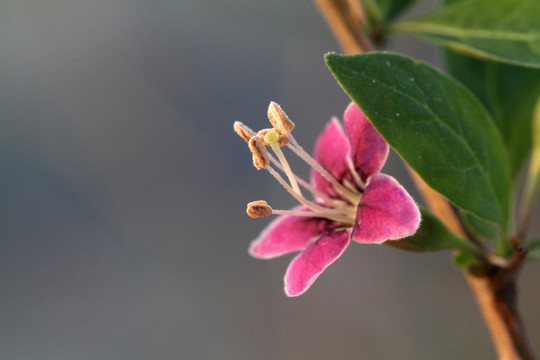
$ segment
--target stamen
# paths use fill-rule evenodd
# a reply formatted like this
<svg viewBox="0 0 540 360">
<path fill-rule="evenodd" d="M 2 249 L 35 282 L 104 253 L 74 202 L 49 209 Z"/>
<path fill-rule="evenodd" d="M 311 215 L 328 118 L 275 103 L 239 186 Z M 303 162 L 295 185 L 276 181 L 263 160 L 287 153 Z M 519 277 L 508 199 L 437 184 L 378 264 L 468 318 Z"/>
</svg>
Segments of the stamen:
<svg viewBox="0 0 540 360">
<path fill-rule="evenodd" d="M 255 134 L 255 132 L 248 127 L 246 126 L 242 123 L 238 121 L 234 121 L 234 130 L 244 141 L 249 142 L 249 141 Z"/>
<path fill-rule="evenodd" d="M 336 192 L 351 202 L 351 203 L 356 204 L 360 201 L 361 195 L 345 187 L 341 184 L 324 168 L 314 159 L 298 144 L 292 134 L 289 134 L 290 143 L 288 147 L 320 174 L 328 181 L 332 184 Z"/>
<path fill-rule="evenodd" d="M 264 136 L 265 142 L 269 144 L 279 160 L 283 167 L 285 174 L 286 174 L 293 189 L 298 195 L 302 195 L 299 187 L 296 181 L 296 179 L 285 157 L 278 144 L 279 136 L 280 136 L 276 130 L 271 130 Z"/>
<path fill-rule="evenodd" d="M 294 174 L 296 180 L 298 184 L 307 190 L 311 193 L 313 197 L 321 200 L 329 204 L 337 201 L 328 197 L 316 189 L 306 181 L 300 177 Z M 279 160 L 275 158 L 272 154 L 269 153 L 269 157 L 272 164 L 276 166 L 279 170 L 285 172 L 285 171 Z"/>
<path fill-rule="evenodd" d="M 280 130 L 282 134 L 287 134 L 294 128 L 294 124 L 288 117 L 279 105 L 275 102 L 271 101 L 268 108 L 268 117 L 273 126 L 278 130 Z"/>
<path fill-rule="evenodd" d="M 356 183 L 360 189 L 365 190 L 366 183 L 363 181 L 358 173 L 355 168 L 351 158 L 347 156 L 346 159 L 347 164 L 352 175 Z"/>
<path fill-rule="evenodd" d="M 299 145 L 290 132 L 295 127 L 277 103 L 271 102 L 268 109 L 268 116 L 274 127 L 273 129 L 264 129 L 256 133 L 248 127 L 238 121 L 234 123 L 234 130 L 248 145 L 253 156 L 253 164 L 259 170 L 264 168 L 270 172 L 286 190 L 289 194 L 309 210 L 274 210 L 263 200 L 251 202 L 247 205 L 246 211 L 250 217 L 264 217 L 274 214 L 325 218 L 336 222 L 346 227 L 350 227 L 355 222 L 356 214 L 356 207 L 361 198 L 365 185 L 349 158 L 347 162 L 354 180 L 352 184 L 347 181 L 340 183 Z M 307 182 L 293 173 L 280 147 L 286 145 L 308 164 L 330 182 L 340 198 L 335 199 L 323 194 Z M 311 192 L 314 200 L 310 201 L 302 195 L 299 185 Z M 289 183 L 269 164 L 272 163 L 288 176 Z M 267 152 L 266 146 L 270 146 L 275 154 L 276 158 Z"/>
<path fill-rule="evenodd" d="M 285 210 L 273 210 L 273 214 L 280 215 L 298 216 L 313 217 L 325 217 L 325 215 L 310 211 L 305 211 Z"/>
<path fill-rule="evenodd" d="M 253 163 L 255 167 L 259 170 L 264 168 L 268 166 L 270 161 L 269 158 L 268 153 L 265 147 L 257 136 L 252 136 L 248 143 L 250 149 L 253 155 Z"/>
<path fill-rule="evenodd" d="M 273 212 L 272 208 L 264 201 L 262 200 L 258 200 L 260 201 L 254 201 L 247 204 L 247 208 L 246 211 L 249 216 L 253 218 L 264 217 L 271 215 Z"/>
<path fill-rule="evenodd" d="M 329 215 L 324 213 L 319 213 L 311 211 L 285 210 L 274 210 L 268 205 L 266 201 L 258 200 L 259 201 L 254 201 L 247 204 L 246 212 L 249 216 L 253 218 L 266 217 L 272 215 L 284 215 L 295 216 L 314 217 L 318 217 L 325 218 Z"/>
<path fill-rule="evenodd" d="M 346 211 L 342 211 L 335 209 L 322 207 L 306 199 L 302 196 L 296 193 L 291 187 L 271 166 L 267 166 L 265 169 L 269 171 L 278 181 L 294 198 L 314 212 L 316 212 L 319 216 L 345 224 L 353 224 L 355 219 Z M 353 215 L 356 216 L 355 212 L 353 210 Z"/>
</svg>

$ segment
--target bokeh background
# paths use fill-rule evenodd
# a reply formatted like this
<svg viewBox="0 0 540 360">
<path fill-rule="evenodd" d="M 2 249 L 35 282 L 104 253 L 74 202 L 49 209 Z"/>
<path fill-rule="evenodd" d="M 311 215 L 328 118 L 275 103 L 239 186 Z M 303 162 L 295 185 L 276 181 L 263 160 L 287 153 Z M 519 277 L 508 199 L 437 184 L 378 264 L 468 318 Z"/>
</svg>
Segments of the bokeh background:
<svg viewBox="0 0 540 360">
<path fill-rule="evenodd" d="M 295 204 L 271 177 L 253 169 L 247 147 L 232 131 L 233 120 L 240 120 L 256 129 L 267 127 L 266 110 L 269 100 L 278 101 L 296 123 L 295 136 L 308 150 L 331 115 L 340 115 L 349 101 L 323 64 L 323 53 L 340 50 L 322 18 L 311 1 L 127 0 L 1 0 L 0 15 L 0 359 L 420 359 L 494 359 L 487 331 L 463 278 L 452 265 L 449 253 L 422 255 L 402 252 L 385 246 L 351 246 L 306 295 L 289 300 L 282 292 L 282 277 L 291 256 L 266 262 L 249 258 L 246 247 L 269 220 L 250 220 L 244 213 L 246 202 L 263 198 L 279 209 Z M 520 302 L 533 340 L 540 351 L 539 266 L 531 263 L 522 273 Z M 438 65 L 436 49 L 405 36 L 393 39 L 386 47 Z M 397 157 L 392 155 L 384 171 L 399 178 L 420 202 Z M 423 0 L 406 14 L 426 12 L 432 3 Z"/>
</svg>

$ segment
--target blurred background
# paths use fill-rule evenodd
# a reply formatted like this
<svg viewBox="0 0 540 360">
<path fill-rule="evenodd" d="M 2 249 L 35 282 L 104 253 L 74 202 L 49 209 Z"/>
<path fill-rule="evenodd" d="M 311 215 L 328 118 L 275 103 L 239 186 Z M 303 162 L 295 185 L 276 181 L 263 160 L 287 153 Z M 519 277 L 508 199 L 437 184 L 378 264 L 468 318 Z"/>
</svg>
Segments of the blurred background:
<svg viewBox="0 0 540 360">
<path fill-rule="evenodd" d="M 452 266 L 450 253 L 422 255 L 402 252 L 385 246 L 360 246 L 354 243 L 305 295 L 292 299 L 284 297 L 282 278 L 291 256 L 269 261 L 252 260 L 246 249 L 270 219 L 252 220 L 245 215 L 245 203 L 263 198 L 277 208 L 289 208 L 295 203 L 269 175 L 254 169 L 246 145 L 232 132 L 233 121 L 240 120 L 256 130 L 267 126 L 266 109 L 270 100 L 278 101 L 296 124 L 295 136 L 308 150 L 331 115 L 341 115 L 349 101 L 325 67 L 322 54 L 340 49 L 311 1 L 70 0 L 2 0 L 0 10 L 0 358 L 5 359 L 481 359 L 495 358 L 490 341 L 475 303 L 459 271 Z M 531 264 L 523 270 L 520 301 L 535 348 L 540 351 L 539 265 Z M 438 65 L 436 49 L 409 37 L 396 37 L 386 47 Z M 397 157 L 392 155 L 384 171 L 395 176 L 420 200 Z M 429 10 L 432 3 L 422 0 L 404 16 Z M 530 234 L 540 234 L 538 226 Z"/>
</svg>

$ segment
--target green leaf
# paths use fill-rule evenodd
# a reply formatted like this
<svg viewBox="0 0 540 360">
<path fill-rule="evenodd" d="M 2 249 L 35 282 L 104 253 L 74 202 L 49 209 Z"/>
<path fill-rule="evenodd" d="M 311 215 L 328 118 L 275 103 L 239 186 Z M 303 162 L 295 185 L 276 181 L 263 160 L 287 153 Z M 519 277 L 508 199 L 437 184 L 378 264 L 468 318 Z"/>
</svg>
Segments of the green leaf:
<svg viewBox="0 0 540 360">
<path fill-rule="evenodd" d="M 540 21 L 538 17 L 540 13 L 540 1 L 536 0 L 471 0 L 465 1 L 453 2 L 435 14 L 414 20 L 395 24 L 391 30 L 398 32 L 414 32 L 429 40 L 457 51 L 481 58 L 524 66 L 535 67 L 540 67 Z"/>
<path fill-rule="evenodd" d="M 512 247 L 505 235 L 501 235 L 499 229 L 492 223 L 479 218 L 470 213 L 462 213 L 461 219 L 463 220 L 463 224 L 469 232 L 472 235 L 482 240 L 487 240 L 494 245 L 495 253 L 500 256 L 505 257 L 511 253 Z"/>
<path fill-rule="evenodd" d="M 515 182 L 531 149 L 531 125 L 535 103 L 540 93 L 540 69 L 526 68 L 489 61 L 485 61 L 458 54 L 447 49 L 444 53 L 448 71 L 455 78 L 463 83 L 478 97 L 491 113 L 502 136 L 509 155 L 511 179 Z"/>
<path fill-rule="evenodd" d="M 366 6 L 369 19 L 377 23 L 386 23 L 392 20 L 398 15 L 406 8 L 416 0 L 365 0 L 364 3 Z"/>
<path fill-rule="evenodd" d="M 526 213 L 532 211 L 533 202 L 540 189 L 540 95 L 536 102 L 534 111 L 532 129 L 532 151 L 526 181 L 524 196 L 524 200 L 523 211 Z"/>
<path fill-rule="evenodd" d="M 434 215 L 424 208 L 420 208 L 422 216 L 422 222 L 417 232 L 413 235 L 399 240 L 388 241 L 384 244 L 404 250 L 419 252 L 432 252 L 446 250 L 458 250 L 470 253 L 475 253 L 479 250 L 473 243 L 456 235 L 452 232 Z"/>
<path fill-rule="evenodd" d="M 498 239 L 499 235 L 495 225 L 493 223 L 485 221 L 477 217 L 470 213 L 463 213 L 461 217 L 467 230 L 475 236 L 489 241 L 494 242 Z"/>
<path fill-rule="evenodd" d="M 416 0 L 364 0 L 364 4 L 366 9 L 368 27 L 368 31 L 372 39 L 376 43 L 384 43 L 386 38 L 388 25 L 404 10 Z"/>
<path fill-rule="evenodd" d="M 481 265 L 478 259 L 473 255 L 469 253 L 462 252 L 458 252 L 453 258 L 454 263 L 457 267 L 462 268 L 469 268 L 473 266 L 479 266 Z"/>
<path fill-rule="evenodd" d="M 361 109 L 384 138 L 400 155 L 427 183 L 457 206 L 486 220 L 500 224 L 505 234 L 508 228 L 509 208 L 509 174 L 507 157 L 501 137 L 492 119 L 477 99 L 463 86 L 429 65 L 397 54 L 374 52 L 349 56 L 330 54 L 326 56 L 326 63 L 342 87 Z"/>
<path fill-rule="evenodd" d="M 527 255 L 527 259 L 532 260 L 540 260 L 540 239 L 536 239 L 528 243 L 527 248 L 528 250 Z"/>
</svg>

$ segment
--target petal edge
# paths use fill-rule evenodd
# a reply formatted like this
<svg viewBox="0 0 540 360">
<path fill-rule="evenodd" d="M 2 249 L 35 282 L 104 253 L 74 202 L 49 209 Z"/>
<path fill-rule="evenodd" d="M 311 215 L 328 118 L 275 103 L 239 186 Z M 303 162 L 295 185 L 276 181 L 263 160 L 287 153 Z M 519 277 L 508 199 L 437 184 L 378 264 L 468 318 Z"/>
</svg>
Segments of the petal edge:
<svg viewBox="0 0 540 360">
<path fill-rule="evenodd" d="M 298 296 L 307 291 L 314 282 L 327 267 L 340 257 L 350 242 L 350 235 L 349 231 L 340 231 L 325 234 L 315 242 L 311 244 L 301 253 L 292 260 L 287 270 L 284 278 L 286 295 L 290 297 Z"/>
<path fill-rule="evenodd" d="M 310 243 L 321 235 L 331 230 L 334 226 L 333 222 L 322 218 L 292 216 L 286 215 L 282 215 L 272 221 L 250 245 L 249 252 L 251 256 L 262 259 L 271 259 L 288 253 L 302 250 L 306 248 Z M 308 211 L 307 207 L 302 206 L 292 209 L 299 211 Z"/>
<path fill-rule="evenodd" d="M 414 201 L 407 192 L 393 177 L 383 174 L 378 174 L 371 177 L 368 183 L 363 197 L 358 206 L 357 213 L 356 223 L 353 229 L 352 239 L 360 243 L 373 243 L 380 244 L 388 240 L 394 240 L 409 236 L 415 233 L 420 223 L 420 212 Z"/>
<path fill-rule="evenodd" d="M 341 182 L 349 173 L 347 161 L 350 150 L 349 141 L 342 128 L 338 120 L 334 116 L 317 139 L 314 151 L 314 159 L 321 165 L 335 178 Z M 311 181 L 315 188 L 324 194 L 333 197 L 339 197 L 330 183 L 321 175 L 316 171 L 311 169 Z"/>
<path fill-rule="evenodd" d="M 363 180 L 374 174 L 379 173 L 387 159 L 389 152 L 389 145 L 381 136 L 354 102 L 351 102 L 345 111 L 344 116 L 344 126 L 350 143 L 351 151 L 351 158 L 356 168 Z"/>
</svg>

